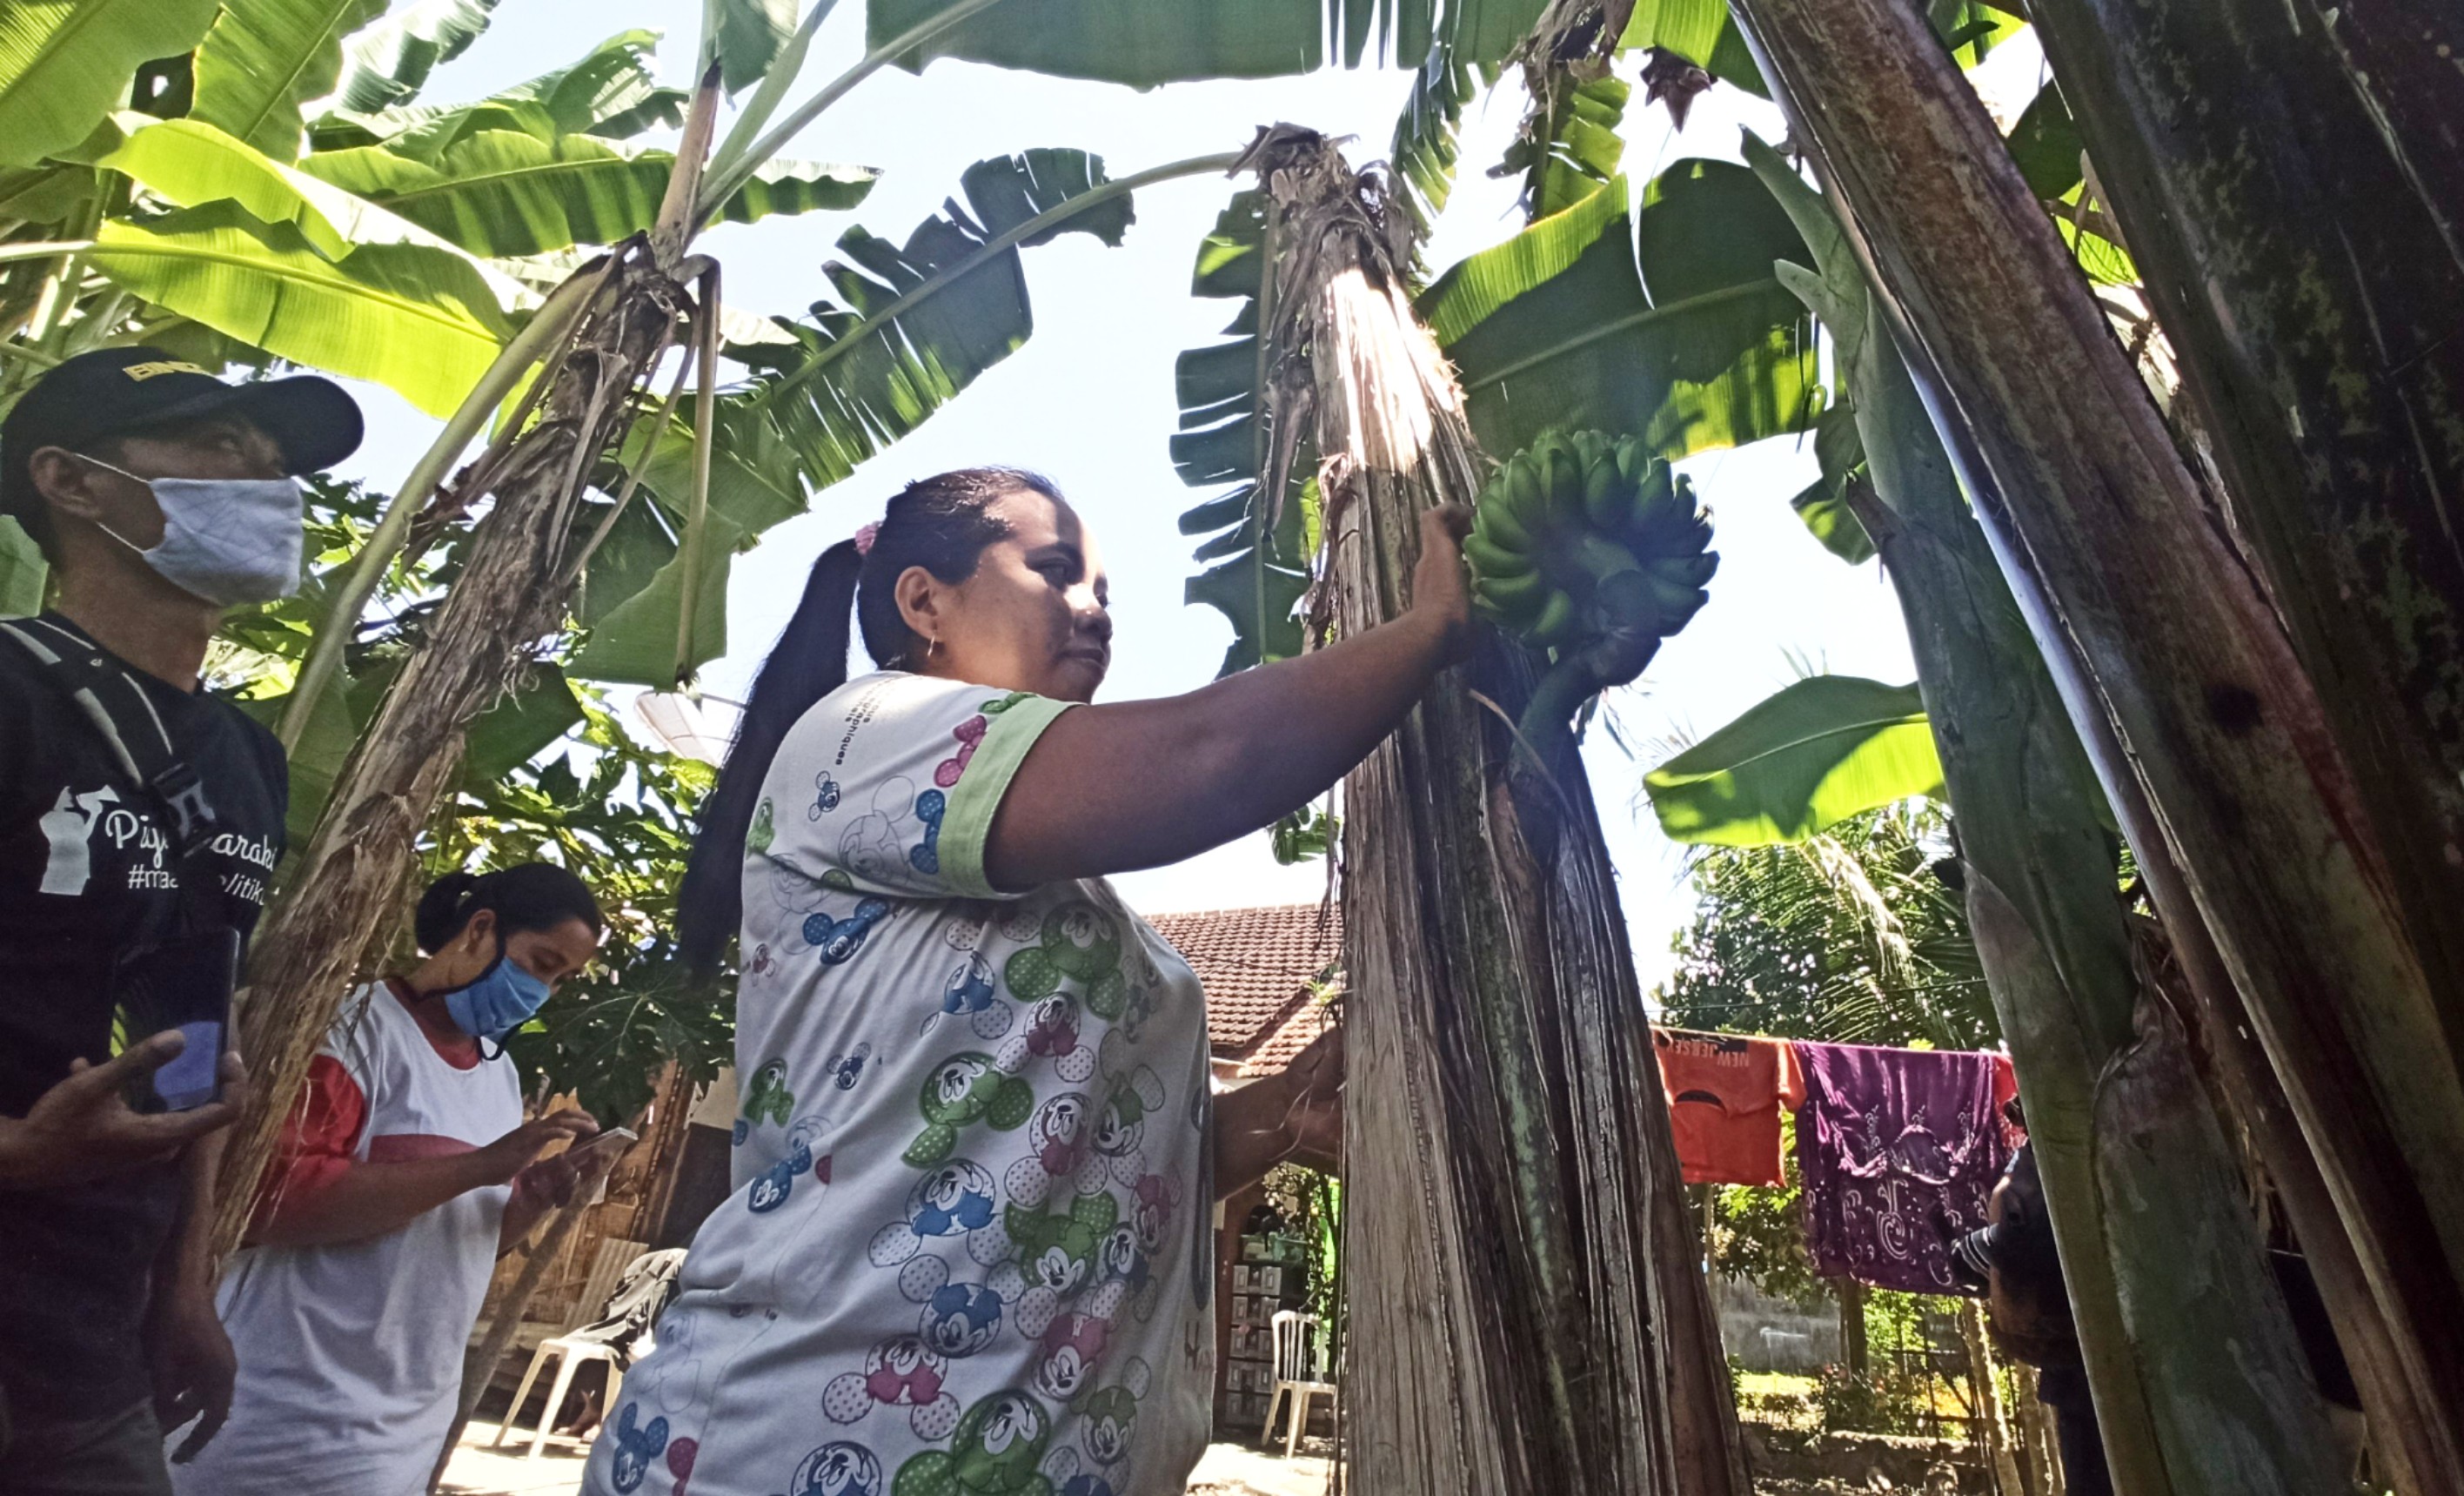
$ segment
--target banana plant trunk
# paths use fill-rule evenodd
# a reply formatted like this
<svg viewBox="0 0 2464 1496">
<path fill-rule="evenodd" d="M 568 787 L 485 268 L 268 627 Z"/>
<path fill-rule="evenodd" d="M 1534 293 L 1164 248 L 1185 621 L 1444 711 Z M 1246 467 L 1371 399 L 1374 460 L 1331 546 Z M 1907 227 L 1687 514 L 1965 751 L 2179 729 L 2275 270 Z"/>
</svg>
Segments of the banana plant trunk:
<svg viewBox="0 0 2464 1496">
<path fill-rule="evenodd" d="M 1843 213 L 1850 239 L 1969 491 L 1990 542 L 2116 807 L 2144 803 L 2142 861 L 2172 874 L 2149 884 L 2167 928 L 2211 941 L 2217 965 L 2284 1096 L 2385 1328 L 2401 1397 L 2430 1426 L 2399 1432 L 2451 1453 L 2413 1464 L 2419 1489 L 2454 1490 L 2453 1425 L 2464 1403 L 2458 1343 L 2433 1327 L 2464 1321 L 2464 1093 L 2447 1031 L 2456 988 L 2441 949 L 2420 942 L 2348 754 L 2261 581 L 2251 573 L 1980 104 L 1914 11 L 1881 0 L 1737 0 L 1759 62 Z M 2287 388 L 2288 419 L 2333 419 Z M 2299 1173 L 2278 1138 L 2265 1160 L 2272 1172 Z"/>
<path fill-rule="evenodd" d="M 583 487 L 603 455 L 619 444 L 640 406 L 636 391 L 693 308 L 683 250 L 717 97 L 714 74 L 696 99 L 658 225 L 576 275 L 599 279 L 569 337 L 544 363 L 536 422 L 485 453 L 462 480 L 467 495 L 493 495 L 493 508 L 473 533 L 467 563 L 336 779 L 327 805 L 253 943 L 238 1014 L 239 1047 L 251 1067 L 254 1093 L 222 1162 L 217 1243 L 226 1254 L 238 1244 L 285 1121 L 299 1102 L 308 1068 L 349 986 L 393 937 L 422 828 L 459 769 L 468 725 L 517 683 L 539 645 L 562 625 L 573 580 L 567 561 Z"/>
<path fill-rule="evenodd" d="M 2117 882 L 2115 838 L 2102 823 L 2101 792 L 2054 684 L 1899 358 L 1866 316 L 1826 316 L 1846 370 L 1878 498 L 1858 506 L 1900 598 L 1955 819 L 1971 929 L 2016 1069 L 2116 1488 L 2137 1496 L 2291 1496 L 2334 1488 L 2339 1459 L 2226 1135 L 2192 1074 L 2179 1024 L 2139 968 Z M 1870 299 L 1851 260 L 1841 290 L 1860 304 Z M 2240 1353 L 2227 1373 L 2213 1353 L 2226 1343 Z"/>
<path fill-rule="evenodd" d="M 2439 987 L 2449 1054 L 2464 1043 L 2464 543 L 2454 510 L 2464 491 L 2464 256 L 2440 218 L 2464 211 L 2464 76 L 2451 53 L 2464 46 L 2464 11 L 2397 0 L 2052 0 L 2032 11 L 2176 360 L 2222 486 L 2226 515 L 2254 556 L 2317 692 L 2388 868 L 2388 886 Z"/>
<path fill-rule="evenodd" d="M 1346 782 L 1344 885 L 1348 978 L 1346 1480 L 1375 1496 L 1479 1492 L 1743 1496 L 1749 1491 L 1725 1365 L 1668 1126 L 1645 1014 L 1586 780 L 1572 748 L 1550 756 L 1546 776 L 1515 777 L 1513 722 L 1536 678 L 1527 650 L 1485 628 L 1475 651 Z M 1382 199 L 1322 136 L 1279 125 L 1251 151 L 1275 218 L 1280 305 L 1293 321 L 1325 510 L 1325 603 L 1336 632 L 1349 635 L 1398 615 L 1408 604 L 1420 514 L 1436 503 L 1471 501 L 1484 475 L 1450 369 L 1411 312 L 1399 273 L 1410 248 Z"/>
</svg>

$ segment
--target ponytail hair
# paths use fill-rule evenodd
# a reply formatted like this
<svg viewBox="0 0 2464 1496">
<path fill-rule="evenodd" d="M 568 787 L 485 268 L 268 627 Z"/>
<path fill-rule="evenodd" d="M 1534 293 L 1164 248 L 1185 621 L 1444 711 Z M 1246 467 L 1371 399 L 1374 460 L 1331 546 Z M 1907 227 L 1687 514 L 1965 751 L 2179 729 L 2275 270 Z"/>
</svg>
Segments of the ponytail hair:
<svg viewBox="0 0 2464 1496">
<path fill-rule="evenodd" d="M 432 955 L 460 936 L 478 912 L 494 912 L 500 934 L 548 931 L 575 918 L 583 921 L 595 934 L 605 930 L 602 913 L 591 891 L 576 874 L 558 865 L 534 862 L 481 874 L 459 871 L 440 876 L 423 894 L 414 913 L 413 930 L 421 953 Z"/>
<path fill-rule="evenodd" d="M 869 655 L 882 669 L 914 669 L 921 641 L 907 625 L 896 601 L 895 583 L 910 567 L 922 566 L 941 583 L 956 584 L 974 575 L 984 549 L 1012 532 L 991 506 L 1005 494 L 1027 490 L 1060 502 L 1062 495 L 1047 478 L 1015 468 L 983 467 L 954 471 L 910 484 L 890 501 L 869 549 L 860 551 L 852 539 L 831 546 L 815 561 L 797 607 L 755 679 L 725 763 L 698 816 L 698 829 L 678 896 L 678 937 L 684 956 L 696 973 L 711 974 L 740 921 L 742 865 L 748 829 L 772 761 L 788 730 L 813 706 L 847 682 L 851 611 Z"/>
</svg>

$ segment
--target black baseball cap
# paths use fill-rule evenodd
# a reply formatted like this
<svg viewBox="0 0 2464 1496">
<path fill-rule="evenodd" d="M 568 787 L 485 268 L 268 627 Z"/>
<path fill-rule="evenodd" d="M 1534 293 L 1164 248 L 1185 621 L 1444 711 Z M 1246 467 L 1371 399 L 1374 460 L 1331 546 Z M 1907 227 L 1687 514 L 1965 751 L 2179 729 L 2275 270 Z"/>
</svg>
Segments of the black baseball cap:
<svg viewBox="0 0 2464 1496">
<path fill-rule="evenodd" d="M 32 385 L 0 425 L 0 513 L 21 514 L 36 502 L 27 466 L 33 451 L 55 446 L 76 451 L 94 440 L 165 423 L 231 413 L 244 417 L 276 442 L 291 475 L 319 472 L 347 457 L 363 441 L 364 421 L 356 401 L 339 384 L 319 376 L 300 376 L 241 384 L 227 384 L 209 370 L 158 348 L 141 345 L 95 350 L 63 361 Z"/>
</svg>

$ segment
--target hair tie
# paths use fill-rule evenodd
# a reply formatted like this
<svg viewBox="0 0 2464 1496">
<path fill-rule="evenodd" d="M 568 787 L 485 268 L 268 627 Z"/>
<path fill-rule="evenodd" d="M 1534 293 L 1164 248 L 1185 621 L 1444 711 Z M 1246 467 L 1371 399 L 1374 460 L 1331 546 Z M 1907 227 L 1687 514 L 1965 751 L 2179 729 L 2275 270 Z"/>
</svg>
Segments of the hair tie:
<svg viewBox="0 0 2464 1496">
<path fill-rule="evenodd" d="M 869 556 L 881 528 L 881 521 L 872 521 L 860 526 L 854 533 L 852 540 L 859 557 Z"/>
</svg>

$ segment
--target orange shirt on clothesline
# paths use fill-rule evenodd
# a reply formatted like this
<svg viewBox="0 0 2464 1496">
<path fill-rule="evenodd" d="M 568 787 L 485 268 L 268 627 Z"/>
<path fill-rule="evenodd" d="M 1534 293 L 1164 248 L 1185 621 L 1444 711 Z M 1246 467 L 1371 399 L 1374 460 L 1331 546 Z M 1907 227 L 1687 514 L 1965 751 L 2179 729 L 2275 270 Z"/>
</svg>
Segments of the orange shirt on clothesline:
<svg viewBox="0 0 2464 1496">
<path fill-rule="evenodd" d="M 1773 1186 L 1782 1183 L 1780 1113 L 1783 1108 L 1793 1111 L 1803 1100 L 1802 1081 L 1789 1042 L 1777 1039 L 1653 1028 L 1683 1177 L 1685 1182 Z"/>
</svg>

